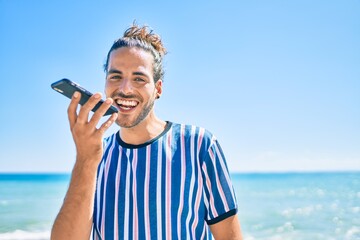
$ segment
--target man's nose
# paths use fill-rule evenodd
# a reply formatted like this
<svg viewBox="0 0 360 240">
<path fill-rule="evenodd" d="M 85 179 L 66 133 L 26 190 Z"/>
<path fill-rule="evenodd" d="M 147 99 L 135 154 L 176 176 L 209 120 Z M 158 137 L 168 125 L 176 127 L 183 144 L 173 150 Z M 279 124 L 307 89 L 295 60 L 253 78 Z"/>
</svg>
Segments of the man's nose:
<svg viewBox="0 0 360 240">
<path fill-rule="evenodd" d="M 121 83 L 120 88 L 122 92 L 126 94 L 128 93 L 132 93 L 133 89 L 133 87 L 130 79 L 125 78 Z"/>
</svg>

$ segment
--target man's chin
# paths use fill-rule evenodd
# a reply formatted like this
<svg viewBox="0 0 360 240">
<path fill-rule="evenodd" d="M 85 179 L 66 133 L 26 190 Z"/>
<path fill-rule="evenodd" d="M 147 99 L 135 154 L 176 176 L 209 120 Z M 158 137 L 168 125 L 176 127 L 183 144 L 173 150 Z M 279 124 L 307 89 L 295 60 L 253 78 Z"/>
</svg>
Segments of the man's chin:
<svg viewBox="0 0 360 240">
<path fill-rule="evenodd" d="M 127 128 L 127 129 L 135 127 L 146 119 L 151 111 L 153 106 L 153 103 L 143 109 L 139 114 L 135 115 L 136 114 L 130 115 L 120 115 L 116 121 L 117 125 L 118 125 L 122 128 Z"/>
<path fill-rule="evenodd" d="M 116 123 L 116 124 L 122 128 L 126 128 L 128 129 L 136 126 L 137 125 L 139 124 L 135 121 L 121 121 L 117 120 Z"/>
<path fill-rule="evenodd" d="M 116 123 L 119 127 L 124 128 L 129 128 L 134 127 L 132 125 L 125 123 L 123 123 L 116 121 Z"/>
</svg>

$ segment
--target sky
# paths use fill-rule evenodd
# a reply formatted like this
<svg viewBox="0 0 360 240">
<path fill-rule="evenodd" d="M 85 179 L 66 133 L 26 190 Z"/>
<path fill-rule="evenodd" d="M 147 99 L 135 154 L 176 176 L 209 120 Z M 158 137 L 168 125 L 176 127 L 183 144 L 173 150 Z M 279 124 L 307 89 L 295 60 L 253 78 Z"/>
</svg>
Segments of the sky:
<svg viewBox="0 0 360 240">
<path fill-rule="evenodd" d="M 0 0 L 0 76 L 1 80 L 0 109 L 0 172 L 70 172 L 74 163 L 76 152 L 70 132 L 66 113 L 69 100 L 52 90 L 49 84 L 63 78 L 68 78 L 78 83 L 92 92 L 103 92 L 105 75 L 102 68 L 106 55 L 114 40 L 120 37 L 135 19 L 139 25 L 146 24 L 161 36 L 168 52 L 164 60 L 165 72 L 163 95 L 155 105 L 155 111 L 161 119 L 182 123 L 192 124 L 204 127 L 216 135 L 226 155 L 230 172 L 344 171 L 360 171 L 360 0 L 323 0 L 315 1 L 305 0 L 283 1 L 278 0 L 234 1 L 161 1 L 88 1 Z M 115 125 L 107 131 L 106 136 L 118 131 Z"/>
</svg>

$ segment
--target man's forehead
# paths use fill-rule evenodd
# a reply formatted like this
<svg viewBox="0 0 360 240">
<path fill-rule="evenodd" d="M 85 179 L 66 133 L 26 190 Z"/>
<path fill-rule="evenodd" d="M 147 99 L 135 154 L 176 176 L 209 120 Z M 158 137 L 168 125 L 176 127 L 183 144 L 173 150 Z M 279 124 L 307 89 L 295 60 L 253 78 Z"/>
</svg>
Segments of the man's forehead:
<svg viewBox="0 0 360 240">
<path fill-rule="evenodd" d="M 110 60 L 115 59 L 127 58 L 131 58 L 140 60 L 145 61 L 153 60 L 153 57 L 151 53 L 147 51 L 137 47 L 122 47 L 112 51 L 110 54 Z"/>
<path fill-rule="evenodd" d="M 153 58 L 151 54 L 139 48 L 134 47 L 128 48 L 130 47 L 121 47 L 121 48 L 113 50 L 110 55 L 108 65 L 107 74 L 115 73 L 120 74 L 128 73 L 130 70 L 132 74 L 137 72 L 141 72 L 144 76 L 149 76 L 153 74 Z"/>
</svg>

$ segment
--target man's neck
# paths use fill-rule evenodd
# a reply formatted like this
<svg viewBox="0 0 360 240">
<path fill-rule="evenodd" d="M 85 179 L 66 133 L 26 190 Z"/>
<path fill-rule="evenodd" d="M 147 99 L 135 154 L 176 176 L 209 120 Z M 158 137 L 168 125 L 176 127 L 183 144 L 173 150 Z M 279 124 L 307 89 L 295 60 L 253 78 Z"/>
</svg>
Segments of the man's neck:
<svg viewBox="0 0 360 240">
<path fill-rule="evenodd" d="M 134 127 L 130 128 L 121 128 L 120 133 L 121 140 L 128 144 L 137 145 L 142 144 L 155 138 L 161 134 L 164 130 L 166 125 L 166 122 L 154 116 L 154 117 L 146 119 L 145 119 L 140 123 Z"/>
</svg>

